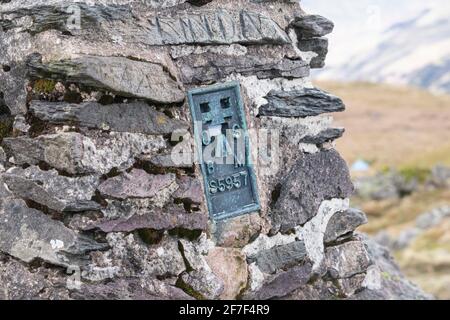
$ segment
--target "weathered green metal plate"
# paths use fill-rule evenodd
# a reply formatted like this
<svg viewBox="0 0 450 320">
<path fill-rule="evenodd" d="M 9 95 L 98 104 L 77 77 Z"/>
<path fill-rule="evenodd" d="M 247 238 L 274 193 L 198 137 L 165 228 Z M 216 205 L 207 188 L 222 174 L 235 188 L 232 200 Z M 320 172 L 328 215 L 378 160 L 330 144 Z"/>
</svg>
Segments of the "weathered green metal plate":
<svg viewBox="0 0 450 320">
<path fill-rule="evenodd" d="M 250 145 L 248 133 L 240 90 L 239 82 L 231 82 L 225 84 L 191 90 L 188 94 L 189 103 L 194 124 L 194 133 L 204 181 L 205 191 L 210 216 L 215 220 L 221 220 L 256 211 L 260 209 L 259 201 L 254 170 L 251 160 Z"/>
</svg>

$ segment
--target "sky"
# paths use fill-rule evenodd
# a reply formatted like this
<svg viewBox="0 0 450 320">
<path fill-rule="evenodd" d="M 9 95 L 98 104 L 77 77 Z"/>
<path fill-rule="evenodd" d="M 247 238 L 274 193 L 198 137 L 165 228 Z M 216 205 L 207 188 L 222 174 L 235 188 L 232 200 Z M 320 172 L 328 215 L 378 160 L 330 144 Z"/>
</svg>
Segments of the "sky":
<svg viewBox="0 0 450 320">
<path fill-rule="evenodd" d="M 329 52 L 327 59 L 327 65 L 334 66 L 346 61 L 349 57 L 354 55 L 369 48 L 380 39 L 386 29 L 395 24 L 413 18 L 432 6 L 437 6 L 442 9 L 444 6 L 447 11 L 450 7 L 450 0 L 338 0 L 300 0 L 303 10 L 311 14 L 319 14 L 328 18 L 335 23 L 335 28 L 332 34 L 328 36 L 330 41 Z"/>
</svg>

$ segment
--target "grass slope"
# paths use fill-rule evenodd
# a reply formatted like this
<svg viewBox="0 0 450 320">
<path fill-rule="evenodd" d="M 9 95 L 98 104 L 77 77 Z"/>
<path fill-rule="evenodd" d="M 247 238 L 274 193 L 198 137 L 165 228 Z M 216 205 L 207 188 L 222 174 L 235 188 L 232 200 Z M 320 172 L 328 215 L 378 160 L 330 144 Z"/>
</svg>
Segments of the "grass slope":
<svg viewBox="0 0 450 320">
<path fill-rule="evenodd" d="M 371 163 L 372 169 L 369 174 L 392 167 L 412 174 L 430 169 L 437 164 L 450 165 L 450 96 L 432 94 L 423 90 L 365 83 L 338 83 L 324 82 L 315 85 L 342 98 L 347 106 L 346 112 L 335 115 L 336 123 L 346 128 L 346 135 L 337 141 L 337 148 L 350 165 L 357 159 L 363 159 Z M 403 271 L 414 282 L 440 299 L 450 299 L 450 217 L 439 225 L 430 229 L 413 241 L 411 245 L 403 250 L 395 252 L 395 257 Z M 361 230 L 372 234 L 384 230 L 396 238 L 403 230 L 414 227 L 416 218 L 421 214 L 439 206 L 450 205 L 450 190 L 424 190 L 404 198 L 379 201 L 371 201 L 356 198 L 352 199 L 353 206 L 359 207 L 367 213 L 370 222 Z"/>
<path fill-rule="evenodd" d="M 344 157 L 350 164 L 361 158 L 371 163 L 375 170 L 381 170 L 387 167 L 408 167 L 429 168 L 439 163 L 450 166 L 450 95 L 434 95 L 426 91 L 418 89 L 366 83 L 349 83 L 319 82 L 316 85 L 342 98 L 346 104 L 347 111 L 335 115 L 336 123 L 346 128 L 346 135 L 337 141 L 337 148 Z"/>
</svg>

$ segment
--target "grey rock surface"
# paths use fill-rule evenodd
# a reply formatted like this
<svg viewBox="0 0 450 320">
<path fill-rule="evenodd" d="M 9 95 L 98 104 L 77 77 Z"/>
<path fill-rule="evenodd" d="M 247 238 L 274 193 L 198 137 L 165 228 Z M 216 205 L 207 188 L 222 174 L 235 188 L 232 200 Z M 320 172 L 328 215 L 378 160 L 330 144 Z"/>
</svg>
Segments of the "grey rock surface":
<svg viewBox="0 0 450 320">
<path fill-rule="evenodd" d="M 93 40 L 104 38 L 112 42 L 114 38 L 120 38 L 127 43 L 142 43 L 148 45 L 212 44 L 228 44 L 235 43 L 260 44 L 269 43 L 282 44 L 291 42 L 285 32 L 276 22 L 260 13 L 244 9 L 229 10 L 221 9 L 210 10 L 196 9 L 173 10 L 163 14 L 155 12 L 149 17 L 138 11 L 148 9 L 145 4 L 137 5 L 135 11 L 131 7 L 111 4 L 104 5 L 100 4 L 89 5 L 85 3 L 78 3 L 81 12 L 86 18 L 84 28 L 74 30 L 66 23 L 71 14 L 67 10 L 71 3 L 67 1 L 58 1 L 59 7 L 44 4 L 39 2 L 25 9 L 13 6 L 7 7 L 1 11 L 6 17 L 0 20 L 0 24 L 5 31 L 21 28 L 33 34 L 39 33 L 49 29 L 53 29 L 65 32 L 69 32 L 73 35 Z M 30 25 L 16 25 L 19 20 L 29 19 L 35 22 Z M 85 29 L 94 30 L 97 32 L 89 32 Z"/>
<path fill-rule="evenodd" d="M 294 266 L 302 262 L 307 256 L 306 248 L 302 241 L 296 241 L 289 244 L 284 245 L 275 247 L 267 250 L 263 250 L 257 254 L 254 258 L 250 259 L 250 262 L 255 261 L 257 266 L 262 272 L 270 274 L 277 272 L 275 271 L 286 269 Z"/>
<path fill-rule="evenodd" d="M 78 290 L 71 293 L 71 298 L 79 300 L 192 300 L 194 299 L 175 286 L 156 280 L 148 280 L 136 278 L 121 278 L 105 284 L 101 283 L 97 284 L 85 284 Z"/>
<path fill-rule="evenodd" d="M 21 62 L 12 63 L 6 60 L 7 54 L 7 45 L 9 44 L 0 37 L 0 57 L 4 57 L 0 63 L 6 65 L 11 69 L 7 72 L 2 72 L 0 68 L 0 94 L 0 105 L 8 108 L 13 115 L 26 112 L 26 90 L 25 92 L 26 82 L 24 76 L 27 71 L 25 63 Z M 14 44 L 22 39 L 18 36 L 9 41 Z"/>
<path fill-rule="evenodd" d="M 198 204 L 202 203 L 204 199 L 201 181 L 198 179 L 187 176 L 181 176 L 177 181 L 179 188 L 173 193 L 173 197 L 180 200 L 185 202 L 194 204 Z"/>
<path fill-rule="evenodd" d="M 60 103 L 55 103 L 39 101 L 32 101 L 30 105 L 30 112 L 39 119 L 54 124 L 71 124 L 96 129 L 104 129 L 119 132 L 127 132 L 162 135 L 170 134 L 177 130 L 188 130 L 188 123 L 175 119 L 171 119 L 161 112 L 156 111 L 156 109 L 142 102 L 119 104 L 104 105 L 94 102 L 88 102 L 80 104 Z"/>
<path fill-rule="evenodd" d="M 336 300 L 334 293 L 336 289 L 332 282 L 324 280 L 321 278 L 318 279 L 300 287 L 299 288 L 284 296 L 277 299 L 284 300 L 297 300 L 301 301 L 324 300 Z"/>
<path fill-rule="evenodd" d="M 362 300 L 428 300 L 433 299 L 433 296 L 424 292 L 405 278 L 389 252 L 386 248 L 378 244 L 367 236 L 361 235 L 371 259 L 378 268 L 378 272 L 382 275 L 379 276 L 379 282 L 377 286 L 369 286 L 354 295 L 349 299 Z"/>
<path fill-rule="evenodd" d="M 100 139 L 87 137 L 75 132 L 64 132 L 62 133 L 43 135 L 35 139 L 27 137 L 8 138 L 4 139 L 4 144 L 6 148 L 14 158 L 14 163 L 18 165 L 28 164 L 31 165 L 43 162 L 58 170 L 62 170 L 71 174 L 105 174 L 114 168 L 122 169 L 127 168 L 134 163 L 135 159 L 138 155 L 151 153 L 159 150 L 165 146 L 164 140 L 159 136 L 150 136 L 141 134 L 125 133 L 119 133 L 113 132 L 108 134 L 108 139 Z"/>
<path fill-rule="evenodd" d="M 209 244 L 205 242 L 206 238 L 203 235 L 194 242 L 190 242 L 183 239 L 179 240 L 180 247 L 187 269 L 178 280 L 179 286 L 197 298 L 204 299 L 218 299 L 225 289 L 224 281 L 213 272 L 206 260 L 206 256 L 209 250 Z"/>
<path fill-rule="evenodd" d="M 334 112 L 340 112 L 345 110 L 345 106 L 340 98 L 337 97 L 318 89 L 305 88 L 301 90 L 285 91 L 272 91 L 265 97 L 268 101 L 268 103 L 260 107 L 259 114 L 262 116 L 295 117 L 304 117 L 320 115 L 320 114 Z"/>
<path fill-rule="evenodd" d="M 322 16 L 318 15 L 305 15 L 300 17 L 296 17 L 294 21 L 290 24 L 295 27 L 297 34 L 299 39 L 305 39 L 321 37 L 326 35 L 332 32 L 334 28 L 334 23 L 328 19 Z"/>
<path fill-rule="evenodd" d="M 281 183 L 280 194 L 271 212 L 271 218 L 273 222 L 275 230 L 287 231 L 305 223 L 317 214 L 319 207 L 323 200 L 338 198 L 348 198 L 353 192 L 353 186 L 346 163 L 334 149 L 327 151 L 322 151 L 315 154 L 302 154 L 295 165 L 285 177 Z"/>
<path fill-rule="evenodd" d="M 83 56 L 79 58 L 70 60 L 56 61 L 45 63 L 39 62 L 39 56 L 36 55 L 28 61 L 29 75 L 33 78 L 42 78 L 56 80 L 66 82 L 74 82 L 87 87 L 107 90 L 126 97 L 142 98 L 157 103 L 173 103 L 182 102 L 185 96 L 184 93 L 166 70 L 161 65 L 153 63 L 137 61 L 125 58 L 113 57 Z"/>
<path fill-rule="evenodd" d="M 276 22 L 261 14 L 244 9 L 231 11 L 222 9 L 215 11 L 206 11 L 199 10 L 188 12 L 184 16 L 182 12 L 178 12 L 174 15 L 157 17 L 150 22 L 150 31 L 153 44 L 221 44 L 242 43 L 253 44 L 257 43 L 262 44 L 266 43 L 281 44 L 290 43 L 289 38 Z"/>
<path fill-rule="evenodd" d="M 153 166 L 163 168 L 173 168 L 192 169 L 194 165 L 192 159 L 185 160 L 184 158 L 180 160 L 174 156 L 173 158 L 171 151 L 165 153 L 156 155 L 139 157 L 140 161 L 149 162 Z"/>
<path fill-rule="evenodd" d="M 310 144 L 318 145 L 322 145 L 327 142 L 333 141 L 343 136 L 345 129 L 341 128 L 329 128 L 320 132 L 319 134 L 312 136 L 309 135 L 302 138 L 301 138 L 300 142 Z"/>
<path fill-rule="evenodd" d="M 112 249 L 106 252 L 91 265 L 93 274 L 88 278 L 96 281 L 104 279 L 96 273 L 96 270 L 107 269 L 114 270 L 113 277 L 137 277 L 144 281 L 157 278 L 162 279 L 172 279 L 178 277 L 186 268 L 183 258 L 178 248 L 178 241 L 174 238 L 166 235 L 156 244 L 146 244 L 137 234 L 111 233 L 106 237 L 111 248 Z"/>
<path fill-rule="evenodd" d="M 327 268 L 327 275 L 333 279 L 347 279 L 359 274 L 365 273 L 372 262 L 362 241 L 351 241 L 343 244 L 326 248 L 325 253 L 325 264 Z"/>
<path fill-rule="evenodd" d="M 149 213 L 138 215 L 136 214 L 128 218 L 122 218 L 103 221 L 89 228 L 97 228 L 104 232 L 130 232 L 141 229 L 164 230 L 169 230 L 177 228 L 189 230 L 206 230 L 208 222 L 208 218 L 207 214 L 199 212 L 189 214 L 177 207 L 174 208 L 156 209 L 148 209 Z"/>
<path fill-rule="evenodd" d="M 69 298 L 69 292 L 63 277 L 58 271 L 47 269 L 40 267 L 36 270 L 32 270 L 23 264 L 10 258 L 0 258 L 0 300 L 64 300 Z"/>
<path fill-rule="evenodd" d="M 354 231 L 360 226 L 366 224 L 368 220 L 364 212 L 353 208 L 351 208 L 345 211 L 336 213 L 331 217 L 328 223 L 324 237 L 324 243 L 331 243 L 336 241 L 340 241 L 352 236 Z"/>
<path fill-rule="evenodd" d="M 273 280 L 269 281 L 265 284 L 256 292 L 250 296 L 253 299 L 260 300 L 264 300 L 283 297 L 295 290 L 303 286 L 310 280 L 312 273 L 312 266 L 308 261 L 305 264 L 299 265 L 281 273 L 279 275 L 275 276 Z"/>
<path fill-rule="evenodd" d="M 103 196 L 117 199 L 136 198 L 150 198 L 155 196 L 159 192 L 175 183 L 175 174 L 153 175 L 147 173 L 141 169 L 132 169 L 129 173 L 127 172 L 115 177 L 108 179 L 99 186 L 98 189 Z"/>
<path fill-rule="evenodd" d="M 276 47 L 270 48 L 266 47 L 262 49 L 249 49 L 245 55 L 233 55 L 217 53 L 208 53 L 191 55 L 178 59 L 177 63 L 180 68 L 183 82 L 189 84 L 195 84 L 208 83 L 221 80 L 232 74 L 240 74 L 244 76 L 256 75 L 260 79 L 270 79 L 282 77 L 291 78 L 301 78 L 309 76 L 309 64 L 299 58 L 293 59 L 287 57 L 283 55 L 283 51 Z"/>
<path fill-rule="evenodd" d="M 0 250 L 28 263 L 38 258 L 55 265 L 63 266 L 80 265 L 88 252 L 98 250 L 103 250 L 109 247 L 105 244 L 99 243 L 85 236 L 80 235 L 68 228 L 64 226 L 61 222 L 53 220 L 48 216 L 37 210 L 29 208 L 23 200 L 11 198 L 4 198 L 1 203 L 0 214 Z"/>
<path fill-rule="evenodd" d="M 328 53 L 328 39 L 324 38 L 315 38 L 311 39 L 304 39 L 299 41 L 298 44 L 299 49 L 304 52 L 313 52 L 317 54 L 317 56 L 313 58 L 310 63 L 311 68 L 323 68 L 325 65 L 325 60 Z"/>
<path fill-rule="evenodd" d="M 25 169 L 15 167 L 3 175 L 3 180 L 8 187 L 10 191 L 20 198 L 30 200 L 56 211 L 77 212 L 91 210 L 100 210 L 100 205 L 92 199 L 99 184 L 99 178 L 96 176 L 89 176 L 74 178 L 70 177 L 60 176 L 56 170 L 45 171 L 36 166 L 31 166 Z"/>
<path fill-rule="evenodd" d="M 302 301 L 307 300 L 335 300 L 348 298 L 348 297 L 353 295 L 356 291 L 361 290 L 365 278 L 365 274 L 359 274 L 347 279 L 327 280 L 320 278 L 311 282 L 294 291 L 286 296 L 281 298 L 283 300 L 298 300 Z"/>
<path fill-rule="evenodd" d="M 183 284 L 181 286 L 186 288 L 186 290 L 190 291 L 194 291 L 197 298 L 204 299 L 212 300 L 216 299 L 223 293 L 224 289 L 224 284 L 214 273 L 209 270 L 204 269 L 200 269 L 186 272 L 181 275 L 181 279 Z"/>
</svg>

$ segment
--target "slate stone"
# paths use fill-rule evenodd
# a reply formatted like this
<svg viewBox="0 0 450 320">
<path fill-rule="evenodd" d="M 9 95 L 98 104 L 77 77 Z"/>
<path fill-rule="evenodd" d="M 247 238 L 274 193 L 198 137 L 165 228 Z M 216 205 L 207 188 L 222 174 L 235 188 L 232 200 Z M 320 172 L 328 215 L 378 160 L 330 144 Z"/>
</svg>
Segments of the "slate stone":
<svg viewBox="0 0 450 320">
<path fill-rule="evenodd" d="M 272 91 L 264 98 L 269 102 L 259 108 L 259 115 L 264 116 L 291 117 L 303 117 L 316 116 L 325 113 L 340 112 L 345 110 L 345 105 L 341 99 L 333 95 L 327 93 L 319 89 L 313 88 L 305 88 L 300 90 L 284 91 Z"/>
<path fill-rule="evenodd" d="M 366 273 L 360 273 L 362 274 L 357 274 L 349 278 L 335 280 L 331 282 L 333 283 L 335 288 L 332 289 L 336 297 L 343 298 L 347 298 L 355 294 L 355 292 L 361 291 L 364 287 L 364 282 L 366 278 Z"/>
<path fill-rule="evenodd" d="M 5 151 L 4 150 L 0 145 L 0 167 L 5 165 L 6 160 L 7 160 Z"/>
<path fill-rule="evenodd" d="M 119 199 L 134 198 L 149 198 L 153 197 L 164 189 L 169 187 L 171 184 L 175 183 L 176 178 L 174 174 L 156 175 L 147 174 L 143 169 L 132 169 L 129 173 L 127 172 L 115 177 L 108 179 L 99 186 L 98 189 L 103 196 Z"/>
<path fill-rule="evenodd" d="M 167 14 L 157 12 L 149 17 L 141 14 L 149 9 L 146 4 L 137 4 L 134 9 L 129 6 L 76 3 L 80 9 L 83 27 L 79 29 L 70 29 L 67 22 L 71 15 L 65 9 L 74 3 L 62 1 L 61 6 L 52 6 L 39 3 L 27 8 L 13 8 L 4 9 L 5 19 L 0 20 L 0 26 L 6 31 L 16 28 L 15 20 L 27 18 L 35 22 L 23 28 L 33 34 L 53 29 L 90 40 L 105 41 L 113 41 L 118 38 L 127 44 L 162 45 L 203 44 L 230 44 L 234 43 L 261 44 L 267 43 L 276 44 L 285 44 L 291 41 L 285 32 L 275 21 L 264 15 L 244 9 L 239 10 L 211 9 L 201 9 L 169 10 Z"/>
<path fill-rule="evenodd" d="M 372 262 L 364 245 L 361 241 L 351 241 L 340 245 L 329 247 L 325 249 L 325 263 L 327 270 L 327 275 L 332 279 L 343 279 L 350 278 L 358 274 L 366 272 Z"/>
<path fill-rule="evenodd" d="M 99 178 L 95 176 L 88 176 L 75 178 L 60 176 L 56 170 L 44 171 L 35 166 L 33 166 L 23 169 L 17 167 L 13 168 L 3 175 L 3 180 L 14 195 L 23 199 L 30 200 L 56 211 L 63 212 L 78 212 L 90 210 L 100 210 L 100 205 L 96 202 L 91 200 L 95 194 L 95 190 L 99 183 Z"/>
<path fill-rule="evenodd" d="M 1 202 L 0 215 L 0 251 L 4 252 L 24 262 L 29 263 L 35 259 L 39 258 L 46 262 L 56 265 L 66 267 L 73 265 L 81 265 L 86 258 L 86 254 L 91 251 L 102 250 L 108 248 L 107 244 L 98 243 L 86 236 L 78 235 L 77 233 L 66 227 L 60 222 L 52 219 L 40 211 L 27 207 L 23 200 L 11 198 L 3 198 Z"/>
<path fill-rule="evenodd" d="M 320 206 L 323 201 L 336 198 L 343 199 L 348 198 L 352 194 L 354 190 L 346 163 L 340 156 L 337 151 L 332 149 L 312 154 L 302 154 L 294 166 L 282 181 L 280 193 L 279 197 L 275 203 L 270 215 L 273 223 L 274 231 L 279 230 L 285 232 L 299 225 L 304 224 L 316 215 Z"/>
<path fill-rule="evenodd" d="M 187 2 L 193 5 L 198 6 L 202 6 L 209 3 L 213 1 L 214 0 L 187 0 Z"/>
<path fill-rule="evenodd" d="M 195 298 L 200 299 L 215 300 L 219 298 L 224 291 L 224 282 L 220 279 L 209 269 L 203 269 L 195 270 L 188 272 L 184 272 L 181 276 L 179 281 L 179 285 L 187 291 L 192 293 Z"/>
<path fill-rule="evenodd" d="M 156 167 L 165 168 L 175 168 L 192 169 L 194 165 L 193 157 L 189 157 L 189 159 L 183 158 L 179 160 L 176 157 L 172 158 L 171 152 L 161 154 L 153 155 L 149 157 L 146 156 L 138 158 L 142 161 L 148 161 L 152 165 Z"/>
<path fill-rule="evenodd" d="M 61 103 L 56 103 L 41 101 L 32 101 L 29 108 L 31 113 L 38 119 L 54 124 L 72 124 L 95 129 L 105 129 L 120 132 L 132 132 L 137 133 L 166 135 L 178 130 L 187 130 L 189 126 L 186 122 L 168 117 L 163 113 L 157 111 L 152 107 L 143 102 L 137 102 L 133 103 L 104 105 L 94 102 L 87 102 L 79 104 Z"/>
<path fill-rule="evenodd" d="M 368 254 L 376 267 L 379 282 L 377 286 L 367 286 L 366 289 L 360 291 L 350 298 L 353 300 L 427 300 L 434 299 L 433 296 L 423 291 L 418 287 L 411 283 L 402 273 L 388 249 L 382 246 L 367 236 L 361 234 L 360 236 L 367 249 Z"/>
<path fill-rule="evenodd" d="M 189 55 L 178 59 L 177 64 L 180 68 L 182 81 L 187 84 L 198 84 L 214 82 L 221 80 L 232 74 L 240 74 L 244 76 L 251 76 L 255 75 L 260 79 L 270 79 L 282 77 L 291 78 L 301 78 L 309 76 L 309 63 L 300 59 L 290 59 L 286 57 L 278 57 L 269 50 L 261 50 L 261 52 L 250 52 L 244 55 L 229 55 L 217 53 L 208 53 L 193 55 Z M 272 50 L 277 50 L 275 46 Z"/>
<path fill-rule="evenodd" d="M 164 279 L 175 278 L 179 277 L 184 270 L 186 270 L 186 266 L 179 248 L 179 242 L 177 238 L 165 236 L 160 243 L 150 246 L 137 239 L 135 245 L 139 243 L 139 250 L 130 247 L 134 245 L 131 242 L 129 249 L 131 254 L 127 255 L 126 258 L 127 263 L 133 264 L 136 259 L 142 260 L 136 264 L 141 264 L 137 270 L 142 269 L 143 277 Z"/>
<path fill-rule="evenodd" d="M 335 288 L 334 284 L 330 281 L 326 281 L 321 278 L 319 278 L 297 289 L 285 296 L 279 298 L 279 300 L 300 301 L 305 301 L 328 300 L 336 300 L 337 297 L 333 294 L 333 288 Z"/>
<path fill-rule="evenodd" d="M 153 37 L 153 44 L 179 45 L 180 44 L 229 44 L 233 43 L 262 44 L 266 43 L 281 44 L 291 43 L 289 38 L 276 22 L 261 14 L 244 9 L 232 11 L 221 9 L 219 10 L 202 10 L 178 12 L 171 16 L 159 16 L 150 21 L 150 33 Z"/>
<path fill-rule="evenodd" d="M 284 297 L 280 300 L 294 300 L 298 301 L 321 300 L 336 300 L 348 298 L 356 292 L 364 289 L 363 285 L 366 275 L 364 274 L 358 274 L 348 279 L 326 280 L 320 278 L 298 289 Z"/>
<path fill-rule="evenodd" d="M 263 3 L 276 2 L 293 3 L 297 3 L 297 0 L 250 0 L 251 2 L 258 3 Z"/>
<path fill-rule="evenodd" d="M 182 274 L 177 283 L 177 285 L 184 290 L 184 291 L 198 299 L 217 299 L 224 293 L 225 287 L 224 281 L 213 272 L 206 259 L 206 256 L 211 248 L 211 244 L 208 241 L 205 234 L 203 234 L 194 242 L 189 241 L 182 239 L 179 240 L 180 247 L 179 247 L 186 265 L 186 271 Z"/>
<path fill-rule="evenodd" d="M 301 143 L 311 144 L 318 145 L 322 145 L 327 142 L 333 141 L 341 137 L 345 131 L 345 129 L 341 128 L 329 128 L 320 132 L 319 134 L 312 136 L 309 135 L 302 138 L 300 140 Z"/>
<path fill-rule="evenodd" d="M 296 17 L 294 21 L 290 24 L 295 28 L 297 33 L 298 39 L 305 39 L 316 38 L 324 36 L 332 32 L 334 28 L 334 23 L 326 18 L 322 16 L 318 15 L 305 15 L 300 17 Z"/>
<path fill-rule="evenodd" d="M 25 116 L 20 114 L 21 115 L 16 115 L 14 120 L 13 127 L 13 136 L 22 135 L 28 134 L 29 130 L 31 127 L 27 122 L 25 118 Z"/>
<path fill-rule="evenodd" d="M 2 178 L 8 187 L 16 196 L 26 200 L 31 200 L 53 210 L 60 211 L 58 212 L 69 211 L 75 212 L 77 211 L 96 210 L 100 209 L 100 205 L 98 203 L 88 200 L 70 204 L 66 203 L 63 199 L 58 199 L 41 187 L 37 184 L 27 179 L 25 179 L 19 176 L 7 174 Z"/>
<path fill-rule="evenodd" d="M 92 284 L 83 284 L 81 288 L 71 293 L 71 298 L 78 300 L 190 300 L 194 299 L 182 291 L 182 290 L 171 285 L 155 279 L 150 280 L 134 278 L 122 278 L 103 284 L 104 283 Z"/>
<path fill-rule="evenodd" d="M 351 208 L 345 211 L 335 213 L 331 218 L 328 223 L 326 231 L 324 235 L 324 243 L 331 243 L 336 241 L 340 241 L 352 236 L 354 230 L 356 230 L 360 226 L 368 223 L 365 213 L 361 211 L 356 209 Z"/>
<path fill-rule="evenodd" d="M 113 220 L 106 220 L 98 223 L 90 227 L 89 229 L 96 228 L 106 233 L 115 232 L 130 232 L 142 229 L 165 230 L 171 230 L 177 228 L 189 230 L 207 230 L 208 218 L 207 214 L 200 212 L 196 212 L 190 214 L 181 209 L 171 207 L 162 209 L 157 208 L 153 209 L 149 209 L 149 213 L 138 215 L 136 214 L 128 218 L 121 218 Z"/>
<path fill-rule="evenodd" d="M 71 13 L 67 9 L 73 2 L 62 0 L 58 4 L 48 5 L 47 2 L 36 1 L 32 4 L 27 6 L 23 6 L 12 4 L 3 8 L 2 12 L 5 16 L 0 21 L 0 25 L 5 32 L 16 28 L 15 19 L 31 18 L 34 23 L 27 25 L 24 29 L 34 35 L 35 34 L 51 29 L 68 32 L 76 30 L 71 29 L 67 21 L 71 17 Z M 87 19 L 84 24 L 86 27 L 99 28 L 101 20 L 105 23 L 109 22 L 113 19 L 118 19 L 121 15 L 130 17 L 131 11 L 122 6 L 111 5 L 105 6 L 96 4 L 91 6 L 86 3 L 77 3 L 83 16 Z"/>
<path fill-rule="evenodd" d="M 262 272 L 270 274 L 274 273 L 279 270 L 281 270 L 292 267 L 298 264 L 304 260 L 307 255 L 306 249 L 303 241 L 296 241 L 282 246 L 277 246 L 273 248 L 259 252 L 254 258 L 250 259 L 250 263 L 251 262 L 255 261 L 257 266 Z"/>
<path fill-rule="evenodd" d="M 118 276 L 126 278 L 135 277 L 143 281 L 155 279 L 166 279 L 172 283 L 186 268 L 183 258 L 180 252 L 178 239 L 166 235 L 156 244 L 150 244 L 146 243 L 135 233 L 125 234 L 120 232 L 105 235 L 108 243 L 112 249 L 106 252 L 92 263 L 89 265 L 91 274 L 90 277 L 86 277 L 87 280 L 101 281 L 103 279 L 112 279 Z M 99 274 L 94 274 L 105 267 L 111 269 L 116 270 L 112 276 L 107 278 L 103 277 Z M 151 289 L 151 284 L 146 284 L 142 283 L 143 287 L 149 285 Z M 86 273 L 81 275 L 85 277 Z"/>
<path fill-rule="evenodd" d="M 202 185 L 199 179 L 195 178 L 192 178 L 188 176 L 181 176 L 177 181 L 179 187 L 173 194 L 173 198 L 181 200 L 189 203 L 196 204 L 200 204 L 204 201 Z"/>
<path fill-rule="evenodd" d="M 4 261 L 0 261 L 0 300 L 61 300 L 68 299 L 68 290 L 66 287 L 65 279 L 58 274 L 60 271 L 40 267 L 36 269 L 32 270 L 23 264 L 11 258 Z"/>
<path fill-rule="evenodd" d="M 120 57 L 105 57 L 85 55 L 71 60 L 53 61 L 46 63 L 42 63 L 40 55 L 36 54 L 28 60 L 29 73 L 30 77 L 49 79 L 65 82 L 72 82 L 87 87 L 110 91 L 114 92 L 119 95 L 127 97 L 146 99 L 156 103 L 178 103 L 183 101 L 185 97 L 184 93 L 168 71 L 162 65 L 154 63 L 138 61 Z"/>
<path fill-rule="evenodd" d="M 328 39 L 324 38 L 314 38 L 312 39 L 306 39 L 298 41 L 298 47 L 301 51 L 306 52 L 314 52 L 318 55 L 310 60 L 310 68 L 323 68 L 325 65 L 325 60 L 328 53 Z"/>
<path fill-rule="evenodd" d="M 142 134 L 132 133 L 124 133 L 112 132 L 108 134 L 108 139 L 96 138 L 90 138 L 75 132 L 64 132 L 54 134 L 42 135 L 36 138 L 22 137 L 4 139 L 3 143 L 6 150 L 13 156 L 15 164 L 20 165 L 28 164 L 33 165 L 43 162 L 56 169 L 72 174 L 105 174 L 114 168 L 121 170 L 129 168 L 135 161 L 135 159 L 138 155 L 151 153 L 158 151 L 166 145 L 162 136 L 150 136 Z"/>
<path fill-rule="evenodd" d="M 9 72 L 0 72 L 0 105 L 4 111 L 1 113 L 5 114 L 6 110 L 2 107 L 7 107 L 13 116 L 20 113 L 26 113 L 26 105 L 27 93 L 25 89 L 27 81 L 26 77 L 27 69 L 24 62 L 17 62 L 11 63 L 8 58 L 10 58 L 10 54 L 8 54 L 9 43 L 3 39 L 3 34 L 0 38 L 0 60 L 5 63 L 8 63 L 11 69 Z M 15 35 L 14 38 L 20 38 L 18 39 L 13 39 L 14 43 L 19 42 L 27 36 L 22 35 Z M 3 116 L 2 122 L 6 122 L 7 118 Z M 9 121 L 5 123 L 9 125 Z"/>
<path fill-rule="evenodd" d="M 273 280 L 269 282 L 264 284 L 261 288 L 254 293 L 248 295 L 244 298 L 248 298 L 258 300 L 265 300 L 282 297 L 303 286 L 311 279 L 312 273 L 312 265 L 309 261 L 301 265 L 296 266 L 276 276 Z"/>
<path fill-rule="evenodd" d="M 106 219 L 111 220 L 120 218 L 124 218 L 124 219 L 132 217 L 134 215 L 144 215 L 153 212 L 153 208 L 157 207 L 161 208 L 168 204 L 172 201 L 171 194 L 174 190 L 174 188 L 169 188 L 163 190 L 160 194 L 152 198 L 129 198 L 122 200 L 110 199 L 106 198 L 107 206 L 101 210 L 103 215 Z"/>
</svg>

